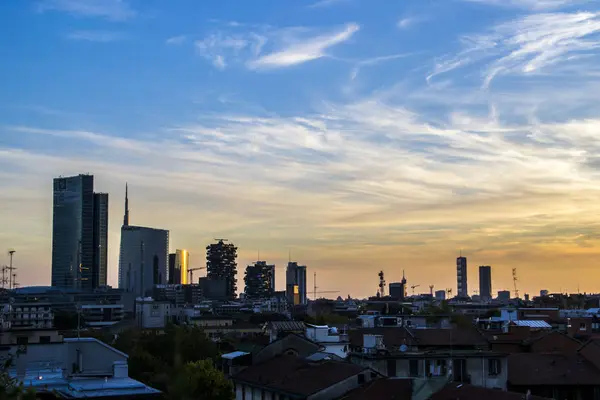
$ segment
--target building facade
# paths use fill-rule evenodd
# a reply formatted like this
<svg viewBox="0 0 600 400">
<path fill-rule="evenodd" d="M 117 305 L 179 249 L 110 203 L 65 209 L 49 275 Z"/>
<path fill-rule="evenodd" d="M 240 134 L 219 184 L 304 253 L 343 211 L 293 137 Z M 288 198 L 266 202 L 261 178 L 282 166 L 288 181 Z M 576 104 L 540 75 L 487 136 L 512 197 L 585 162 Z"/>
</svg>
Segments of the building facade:
<svg viewBox="0 0 600 400">
<path fill-rule="evenodd" d="M 220 280 L 225 281 L 226 289 L 226 297 L 233 300 L 236 296 L 237 290 L 237 265 L 236 261 L 237 255 L 237 247 L 232 243 L 225 243 L 226 240 L 222 239 L 215 243 L 206 247 L 207 255 L 206 254 L 207 265 L 207 278 L 210 280 Z"/>
<path fill-rule="evenodd" d="M 468 293 L 467 270 L 467 258 L 462 256 L 457 258 L 456 264 L 457 270 L 457 297 L 468 297 Z"/>
<path fill-rule="evenodd" d="M 92 272 L 92 287 L 96 288 L 107 285 L 107 272 L 108 238 L 108 214 L 109 198 L 107 193 L 94 193 L 94 262 Z"/>
<path fill-rule="evenodd" d="M 247 299 L 262 299 L 270 297 L 275 293 L 275 265 L 268 265 L 266 261 L 257 261 L 252 265 L 247 266 L 244 279 L 245 285 L 245 294 Z"/>
<path fill-rule="evenodd" d="M 479 293 L 481 300 L 488 301 L 492 299 L 492 289 L 491 270 L 491 266 L 479 266 Z"/>
<path fill-rule="evenodd" d="M 121 243 L 119 265 L 119 288 L 134 293 L 138 296 L 143 297 L 152 290 L 153 286 L 168 283 L 168 263 L 169 231 L 165 230 L 128 225 L 121 228 Z"/>
<path fill-rule="evenodd" d="M 299 304 L 307 304 L 307 267 L 300 265 L 296 262 L 292 262 L 290 261 L 287 266 L 286 273 L 286 291 L 289 303 L 296 304 L 295 298 Z"/>
<path fill-rule="evenodd" d="M 79 176 L 55 178 L 53 184 L 53 225 L 52 248 L 52 286 L 66 288 L 72 288 L 90 290 L 106 284 L 107 265 L 108 201 L 108 194 L 94 193 L 94 179 L 92 175 L 77 175 Z"/>
<path fill-rule="evenodd" d="M 181 250 L 179 249 L 174 253 L 169 254 L 169 284 L 190 284 L 188 275 L 189 267 L 189 252 L 186 250 Z"/>
</svg>

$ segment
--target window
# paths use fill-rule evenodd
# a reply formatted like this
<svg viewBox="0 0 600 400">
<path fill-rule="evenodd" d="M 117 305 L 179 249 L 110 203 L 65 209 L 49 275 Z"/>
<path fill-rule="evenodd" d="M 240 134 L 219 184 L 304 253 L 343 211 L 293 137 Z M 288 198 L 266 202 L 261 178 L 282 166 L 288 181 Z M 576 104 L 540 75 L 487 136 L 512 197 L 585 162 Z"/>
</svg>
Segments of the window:
<svg viewBox="0 0 600 400">
<path fill-rule="evenodd" d="M 396 377 L 397 375 L 397 367 L 395 358 L 390 360 L 387 360 L 387 376 L 390 377 Z"/>
<path fill-rule="evenodd" d="M 17 345 L 22 346 L 26 346 L 28 343 L 28 337 L 24 336 L 19 336 L 21 337 L 17 337 Z"/>
<path fill-rule="evenodd" d="M 496 376 L 501 374 L 501 360 L 499 359 L 488 359 L 488 375 L 492 376 Z"/>
<path fill-rule="evenodd" d="M 581 331 L 585 331 L 587 330 L 586 323 L 582 322 L 580 324 L 579 330 Z"/>
<path fill-rule="evenodd" d="M 419 375 L 419 360 L 409 360 L 409 376 L 412 377 L 418 377 Z"/>
<path fill-rule="evenodd" d="M 358 375 L 358 384 L 361 385 L 359 384 L 364 384 L 365 382 L 365 375 L 361 373 L 361 374 Z"/>
<path fill-rule="evenodd" d="M 42 344 L 46 344 L 51 342 L 51 337 L 49 336 L 40 336 L 39 342 Z"/>
</svg>

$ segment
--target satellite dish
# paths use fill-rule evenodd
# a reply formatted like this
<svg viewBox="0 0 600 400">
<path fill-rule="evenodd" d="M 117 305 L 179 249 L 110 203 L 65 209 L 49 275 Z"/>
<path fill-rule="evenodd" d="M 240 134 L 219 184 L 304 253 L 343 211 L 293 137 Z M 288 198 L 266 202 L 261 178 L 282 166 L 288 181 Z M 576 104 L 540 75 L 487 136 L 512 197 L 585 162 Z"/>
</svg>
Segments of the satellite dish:
<svg viewBox="0 0 600 400">
<path fill-rule="evenodd" d="M 399 349 L 400 349 L 401 352 L 406 352 L 408 349 L 407 345 L 403 344 L 402 344 Z"/>
</svg>

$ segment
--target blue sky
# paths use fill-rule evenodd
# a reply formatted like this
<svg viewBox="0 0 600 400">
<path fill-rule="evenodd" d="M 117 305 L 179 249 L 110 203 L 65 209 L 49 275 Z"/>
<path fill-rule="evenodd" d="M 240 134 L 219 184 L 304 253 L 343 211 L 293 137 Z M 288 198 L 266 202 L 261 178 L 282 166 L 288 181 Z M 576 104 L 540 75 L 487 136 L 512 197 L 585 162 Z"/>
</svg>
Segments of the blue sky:
<svg viewBox="0 0 600 400">
<path fill-rule="evenodd" d="M 319 274 L 322 289 L 365 296 L 375 292 L 378 269 L 385 269 L 389 282 L 400 278 L 404 268 L 411 283 L 440 288 L 455 287 L 453 259 L 461 248 L 470 259 L 470 290 L 476 290 L 477 265 L 493 265 L 494 290 L 510 288 L 512 267 L 518 267 L 523 290 L 594 290 L 594 284 L 572 277 L 594 274 L 598 258 L 600 137 L 600 4 L 584 0 L 258 0 L 254 1 L 130 0 L 35 0 L 3 3 L 0 15 L 0 185 L 0 246 L 17 248 L 21 284 L 44 284 L 50 280 L 51 177 L 89 172 L 96 176 L 96 190 L 111 193 L 110 260 L 109 281 L 116 285 L 119 232 L 125 181 L 130 183 L 133 223 L 171 229 L 172 248 L 189 248 L 192 265 L 203 263 L 203 247 L 215 237 L 228 237 L 240 247 L 240 268 L 254 260 L 259 249 L 262 257 L 277 264 L 280 286 L 288 251 Z"/>
</svg>

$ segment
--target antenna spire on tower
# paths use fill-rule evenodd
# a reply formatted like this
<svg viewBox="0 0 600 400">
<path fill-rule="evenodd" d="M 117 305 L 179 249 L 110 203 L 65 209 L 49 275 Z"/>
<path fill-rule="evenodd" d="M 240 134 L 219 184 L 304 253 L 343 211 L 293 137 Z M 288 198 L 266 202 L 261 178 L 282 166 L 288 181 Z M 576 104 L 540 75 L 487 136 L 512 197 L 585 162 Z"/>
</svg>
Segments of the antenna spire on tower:
<svg viewBox="0 0 600 400">
<path fill-rule="evenodd" d="M 126 183 L 125 203 L 125 210 L 123 224 L 124 226 L 128 226 L 129 224 L 129 214 L 128 195 L 128 184 Z"/>
</svg>

